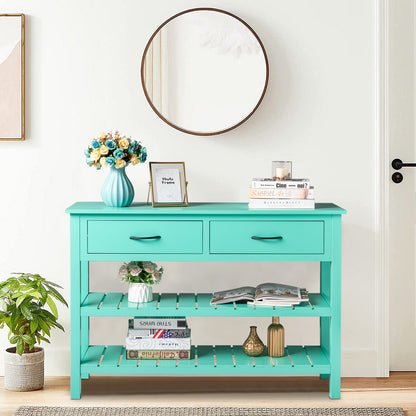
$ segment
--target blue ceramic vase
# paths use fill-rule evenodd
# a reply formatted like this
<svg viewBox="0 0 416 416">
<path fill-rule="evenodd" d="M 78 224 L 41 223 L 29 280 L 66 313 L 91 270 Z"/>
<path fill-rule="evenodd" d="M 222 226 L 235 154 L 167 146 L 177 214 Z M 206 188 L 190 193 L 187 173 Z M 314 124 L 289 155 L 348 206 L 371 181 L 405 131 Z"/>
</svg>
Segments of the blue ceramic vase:
<svg viewBox="0 0 416 416">
<path fill-rule="evenodd" d="M 108 176 L 104 183 L 101 191 L 101 195 L 104 203 L 108 206 L 113 207 L 124 207 L 128 206 L 132 203 L 134 196 L 134 189 L 130 181 L 127 176 L 125 171 L 125 167 L 117 169 L 114 167 L 110 167 L 110 171 Z"/>
</svg>

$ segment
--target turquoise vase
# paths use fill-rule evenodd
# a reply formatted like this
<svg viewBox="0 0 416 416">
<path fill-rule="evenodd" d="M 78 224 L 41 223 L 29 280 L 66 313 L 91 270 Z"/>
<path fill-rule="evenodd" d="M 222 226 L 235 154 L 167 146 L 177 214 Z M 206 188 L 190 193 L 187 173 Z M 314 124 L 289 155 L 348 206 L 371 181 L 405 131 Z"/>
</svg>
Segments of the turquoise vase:
<svg viewBox="0 0 416 416">
<path fill-rule="evenodd" d="M 107 206 L 114 207 L 124 207 L 128 206 L 132 203 L 134 196 L 134 189 L 130 181 L 127 176 L 125 171 L 125 167 L 117 169 L 114 167 L 110 167 L 110 172 L 102 187 L 101 194 L 103 201 Z"/>
</svg>

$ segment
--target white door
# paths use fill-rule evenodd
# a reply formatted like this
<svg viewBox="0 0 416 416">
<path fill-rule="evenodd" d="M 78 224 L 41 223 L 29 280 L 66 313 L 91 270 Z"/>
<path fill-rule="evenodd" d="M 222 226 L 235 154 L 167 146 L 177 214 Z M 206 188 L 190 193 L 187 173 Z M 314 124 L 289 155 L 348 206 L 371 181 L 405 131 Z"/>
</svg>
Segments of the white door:
<svg viewBox="0 0 416 416">
<path fill-rule="evenodd" d="M 389 194 L 389 209 L 390 213 L 389 236 L 390 255 L 389 260 L 390 288 L 390 370 L 416 370 L 416 276 L 415 271 L 416 241 L 416 167 L 407 167 L 397 171 L 403 175 L 403 181 L 397 185 L 390 177 Z M 389 148 L 390 162 L 397 157 L 404 162 L 416 162 L 415 141 L 415 102 L 416 98 L 415 81 L 415 1 L 411 0 L 389 1 L 388 20 L 388 86 L 387 91 Z M 396 171 L 391 168 L 390 176 Z"/>
</svg>

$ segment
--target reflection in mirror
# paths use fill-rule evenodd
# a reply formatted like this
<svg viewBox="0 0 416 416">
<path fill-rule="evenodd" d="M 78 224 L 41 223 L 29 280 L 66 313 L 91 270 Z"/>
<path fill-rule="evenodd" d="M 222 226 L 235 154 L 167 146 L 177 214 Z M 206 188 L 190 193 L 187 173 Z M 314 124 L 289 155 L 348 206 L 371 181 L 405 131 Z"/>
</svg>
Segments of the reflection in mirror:
<svg viewBox="0 0 416 416">
<path fill-rule="evenodd" d="M 200 135 L 209 135 L 222 133 L 236 127 L 250 117 L 260 103 L 267 87 L 268 75 L 268 62 L 264 48 L 255 32 L 238 18 L 226 12 L 214 9 L 193 9 L 181 13 L 168 20 L 157 30 L 148 43 L 143 55 L 141 72 L 143 88 L 149 103 L 159 116 L 172 126 L 188 133 Z"/>
</svg>

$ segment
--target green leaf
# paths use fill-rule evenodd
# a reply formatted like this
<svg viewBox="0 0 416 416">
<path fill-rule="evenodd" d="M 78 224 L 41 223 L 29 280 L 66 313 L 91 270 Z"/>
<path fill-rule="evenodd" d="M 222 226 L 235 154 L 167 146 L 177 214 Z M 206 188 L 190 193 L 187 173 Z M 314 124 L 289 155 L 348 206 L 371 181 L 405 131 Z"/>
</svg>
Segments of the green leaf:
<svg viewBox="0 0 416 416">
<path fill-rule="evenodd" d="M 30 323 L 30 330 L 32 334 L 37 330 L 38 326 L 38 319 L 35 317 L 33 317 L 33 319 Z"/>
<path fill-rule="evenodd" d="M 51 297 L 52 296 L 67 306 L 69 305 L 67 303 L 61 294 L 55 289 L 51 287 L 49 288 L 50 292 Z"/>
<path fill-rule="evenodd" d="M 39 325 L 44 332 L 45 333 L 49 336 L 50 336 L 50 332 L 48 324 L 43 320 L 40 319 L 39 321 Z"/>
<path fill-rule="evenodd" d="M 22 337 L 24 342 L 27 344 L 33 344 L 35 343 L 35 339 L 34 336 L 30 335 L 23 335 Z"/>
<path fill-rule="evenodd" d="M 26 294 L 22 294 L 17 300 L 16 302 L 16 306 L 19 307 L 27 297 L 27 295 Z"/>
<path fill-rule="evenodd" d="M 29 321 L 33 319 L 33 317 L 28 307 L 24 304 L 21 305 L 21 310 L 24 317 Z"/>
<path fill-rule="evenodd" d="M 19 338 L 18 342 L 17 340 L 16 351 L 19 355 L 23 355 L 22 354 L 24 350 L 24 343 L 22 338 Z"/>
<path fill-rule="evenodd" d="M 46 300 L 46 301 L 52 312 L 55 317 L 58 318 L 58 311 L 56 305 L 52 299 L 51 296 L 48 296 Z"/>
<path fill-rule="evenodd" d="M 20 337 L 18 336 L 20 335 L 15 335 L 10 338 L 9 339 L 10 343 L 12 344 L 16 344 L 18 341 Z"/>
</svg>

